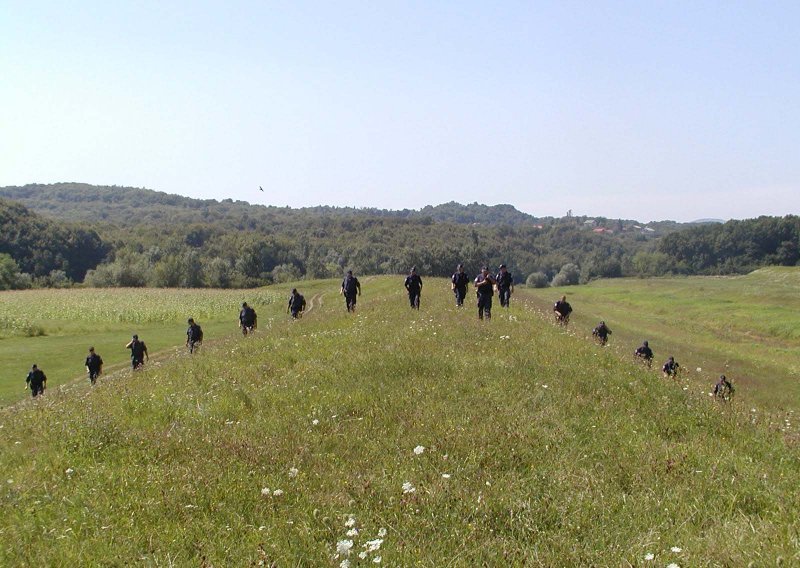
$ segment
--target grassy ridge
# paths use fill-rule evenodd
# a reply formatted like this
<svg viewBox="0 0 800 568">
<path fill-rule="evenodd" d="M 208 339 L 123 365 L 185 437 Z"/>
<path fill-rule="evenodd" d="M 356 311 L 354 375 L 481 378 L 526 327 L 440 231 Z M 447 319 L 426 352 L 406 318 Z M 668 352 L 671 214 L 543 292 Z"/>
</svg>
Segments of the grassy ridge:
<svg viewBox="0 0 800 568">
<path fill-rule="evenodd" d="M 575 309 L 572 328 L 585 335 L 603 318 L 612 329 L 611 346 L 622 356 L 628 356 L 643 339 L 648 339 L 659 365 L 671 354 L 683 365 L 694 385 L 708 387 L 720 373 L 725 373 L 738 383 L 737 397 L 749 405 L 772 410 L 800 411 L 800 304 L 800 269 L 775 267 L 759 270 L 745 276 L 718 278 L 705 277 L 650 279 L 621 279 L 597 281 L 587 286 L 525 291 L 526 296 L 535 298 L 537 307 L 548 313 L 555 299 L 565 293 Z"/>
<path fill-rule="evenodd" d="M 1 411 L 0 460 L 5 479 L 0 499 L 0 565 L 199 565 L 204 560 L 218 566 L 264 561 L 285 565 L 338 566 L 345 557 L 336 544 L 352 539 L 351 566 L 380 563 L 395 566 L 543 565 L 652 565 L 643 558 L 651 552 L 657 565 L 704 566 L 797 563 L 799 453 L 761 425 L 758 413 L 750 421 L 585 341 L 560 332 L 520 302 L 488 323 L 478 322 L 473 309 L 455 310 L 445 281 L 426 279 L 421 313 L 409 311 L 399 279 L 381 278 L 366 282 L 356 316 L 345 314 L 335 281 L 320 284 L 327 292 L 303 321 L 276 325 L 254 338 L 233 337 L 210 346 L 198 357 L 182 357 L 137 374 L 110 379 L 96 388 L 62 392 Z M 386 531 L 378 551 L 364 548 Z"/>
</svg>

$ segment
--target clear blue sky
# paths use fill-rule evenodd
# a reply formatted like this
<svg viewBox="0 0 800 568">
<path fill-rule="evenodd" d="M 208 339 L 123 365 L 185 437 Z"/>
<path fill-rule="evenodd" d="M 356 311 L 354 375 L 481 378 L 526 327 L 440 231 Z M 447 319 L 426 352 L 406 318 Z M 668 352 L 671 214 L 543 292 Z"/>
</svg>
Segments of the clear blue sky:
<svg viewBox="0 0 800 568">
<path fill-rule="evenodd" d="M 137 186 L 195 197 L 244 199 L 253 203 L 299 206 L 323 204 L 410 209 L 449 201 L 511 204 L 534 215 L 586 214 L 646 220 L 750 217 L 800 212 L 800 1 L 471 2 L 161 2 L 44 2 L 0 0 L 0 186 L 66 181 Z"/>
</svg>

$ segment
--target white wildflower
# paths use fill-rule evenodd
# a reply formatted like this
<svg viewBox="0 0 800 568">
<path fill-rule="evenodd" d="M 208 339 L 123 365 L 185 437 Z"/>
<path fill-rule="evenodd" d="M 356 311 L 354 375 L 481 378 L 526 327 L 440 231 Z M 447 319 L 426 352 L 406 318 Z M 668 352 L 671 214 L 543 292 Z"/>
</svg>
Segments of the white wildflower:
<svg viewBox="0 0 800 568">
<path fill-rule="evenodd" d="M 350 550 L 353 546 L 353 540 L 339 540 L 336 545 L 337 549 L 337 553 L 341 554 L 346 556 L 350 554 Z"/>
<path fill-rule="evenodd" d="M 350 567 L 350 563 L 348 559 L 344 559 L 340 564 L 340 568 L 348 568 Z"/>
<path fill-rule="evenodd" d="M 420 455 L 424 452 L 426 448 L 423 446 L 419 445 L 415 447 L 413 451 L 415 455 Z"/>
<path fill-rule="evenodd" d="M 263 496 L 267 497 L 271 495 L 271 492 L 269 488 L 265 487 L 261 490 L 262 497 Z"/>
<path fill-rule="evenodd" d="M 313 419 L 312 421 L 312 425 L 318 425 L 320 421 L 317 419 Z"/>
<path fill-rule="evenodd" d="M 702 368 L 701 367 L 697 367 L 696 370 L 697 373 L 702 372 Z"/>
<path fill-rule="evenodd" d="M 74 469 L 70 467 L 65 470 L 65 474 L 68 475 L 68 476 L 73 474 L 74 473 Z"/>
<path fill-rule="evenodd" d="M 367 555 L 367 552 L 365 551 L 363 551 L 359 553 L 358 556 L 360 559 L 366 559 Z"/>
<path fill-rule="evenodd" d="M 373 559 L 373 563 L 378 564 L 380 564 L 382 559 L 382 557 L 381 556 L 377 556 Z"/>
<path fill-rule="evenodd" d="M 359 532 L 357 528 L 351 528 L 346 532 L 346 536 L 350 537 L 354 537 L 358 536 Z"/>
<path fill-rule="evenodd" d="M 382 538 L 386 536 L 387 532 L 387 531 L 385 528 L 381 527 L 378 532 L 378 536 Z"/>
<path fill-rule="evenodd" d="M 404 494 L 408 494 L 413 493 L 417 490 L 414 487 L 411 482 L 405 481 L 402 486 L 403 492 Z"/>
<path fill-rule="evenodd" d="M 296 467 L 292 467 L 289 471 L 289 476 L 293 478 L 298 476 L 299 471 Z"/>
<path fill-rule="evenodd" d="M 356 522 L 356 521 L 355 517 L 351 516 L 350 516 L 345 523 L 345 527 L 350 528 L 354 526 Z"/>
<path fill-rule="evenodd" d="M 444 473 L 442 475 L 442 478 L 446 479 L 450 479 L 452 474 Z"/>
<path fill-rule="evenodd" d="M 669 563 L 671 564 L 667 565 L 667 568 L 680 568 L 680 566 L 676 563 Z"/>
<path fill-rule="evenodd" d="M 284 491 L 280 489 L 277 489 L 272 492 L 273 497 L 278 497 L 283 495 L 284 493 Z"/>
<path fill-rule="evenodd" d="M 379 538 L 367 542 L 363 545 L 367 550 L 369 552 L 373 552 L 379 550 L 383 542 L 383 539 Z"/>
<path fill-rule="evenodd" d="M 673 553 L 678 553 L 682 552 L 682 549 L 680 547 L 674 546 L 670 548 Z"/>
<path fill-rule="evenodd" d="M 655 556 L 653 553 L 648 553 L 644 555 L 644 560 L 653 560 Z"/>
</svg>

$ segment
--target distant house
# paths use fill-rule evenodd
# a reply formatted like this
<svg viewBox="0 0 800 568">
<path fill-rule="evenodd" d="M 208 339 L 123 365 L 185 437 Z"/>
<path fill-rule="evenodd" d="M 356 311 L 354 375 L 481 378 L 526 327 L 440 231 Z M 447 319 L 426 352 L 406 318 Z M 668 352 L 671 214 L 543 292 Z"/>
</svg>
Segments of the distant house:
<svg viewBox="0 0 800 568">
<path fill-rule="evenodd" d="M 596 225 L 596 221 L 593 219 L 589 219 L 585 221 L 584 221 L 583 225 L 586 227 L 593 227 Z"/>
<path fill-rule="evenodd" d="M 599 234 L 612 234 L 615 232 L 611 229 L 606 228 L 601 227 L 593 229 L 593 232 Z"/>
</svg>

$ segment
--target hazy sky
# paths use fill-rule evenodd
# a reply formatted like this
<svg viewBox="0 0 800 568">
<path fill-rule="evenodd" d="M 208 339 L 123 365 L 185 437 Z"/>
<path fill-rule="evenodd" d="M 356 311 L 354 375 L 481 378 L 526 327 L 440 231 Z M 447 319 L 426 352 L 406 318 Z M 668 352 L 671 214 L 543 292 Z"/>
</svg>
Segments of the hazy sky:
<svg viewBox="0 0 800 568">
<path fill-rule="evenodd" d="M 230 198 L 275 205 L 335 205 L 413 208 L 450 201 L 512 204 L 534 215 L 586 214 L 639 219 L 743 218 L 800 212 L 800 1 L 789 1 L 471 2 L 345 2 L 213 2 L 143 1 L 51 2 L 0 0 L 0 186 L 67 181 L 135 186 L 202 198 Z"/>
</svg>

